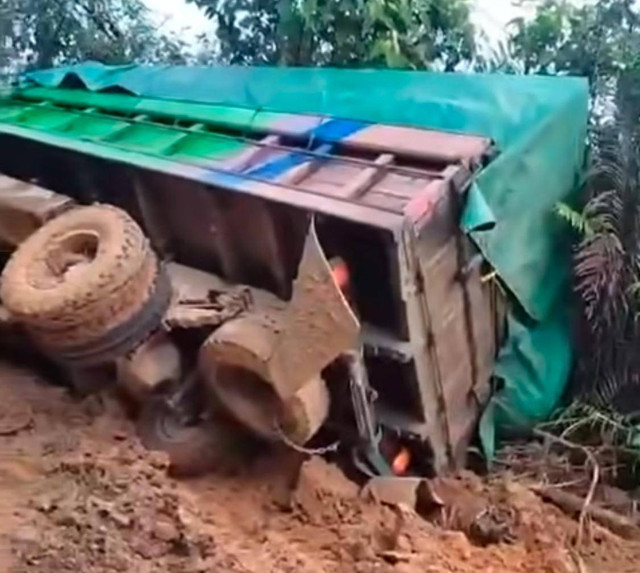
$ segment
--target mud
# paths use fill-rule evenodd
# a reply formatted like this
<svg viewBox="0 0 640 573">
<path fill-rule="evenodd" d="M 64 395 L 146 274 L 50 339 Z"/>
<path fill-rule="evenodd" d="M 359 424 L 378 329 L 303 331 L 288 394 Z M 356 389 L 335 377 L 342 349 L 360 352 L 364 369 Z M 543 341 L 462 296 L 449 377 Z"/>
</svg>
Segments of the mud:
<svg viewBox="0 0 640 573">
<path fill-rule="evenodd" d="M 522 486 L 505 478 L 488 483 L 468 474 L 450 484 L 449 493 L 457 501 L 432 524 L 404 508 L 394 508 L 361 498 L 357 485 L 346 479 L 338 468 L 319 459 L 307 460 L 300 470 L 298 456 L 287 452 L 269 452 L 195 481 L 178 481 L 168 476 L 165 456 L 144 451 L 135 437 L 131 423 L 117 400 L 109 396 L 74 399 L 63 389 L 49 386 L 31 373 L 0 364 L 0 389 L 6 420 L 0 440 L 0 570 L 10 573 L 53 573 L 69 571 L 88 573 L 184 573 L 227 572 L 256 573 L 319 572 L 469 573 L 481 570 L 487 573 L 639 572 L 640 547 L 593 525 L 585 546 L 577 553 L 570 548 L 576 533 L 576 523 Z M 484 513 L 501 526 L 499 540 L 480 541 L 454 529 L 465 529 L 465 509 L 482 499 Z M 13 422 L 7 405 L 19 413 Z"/>
</svg>

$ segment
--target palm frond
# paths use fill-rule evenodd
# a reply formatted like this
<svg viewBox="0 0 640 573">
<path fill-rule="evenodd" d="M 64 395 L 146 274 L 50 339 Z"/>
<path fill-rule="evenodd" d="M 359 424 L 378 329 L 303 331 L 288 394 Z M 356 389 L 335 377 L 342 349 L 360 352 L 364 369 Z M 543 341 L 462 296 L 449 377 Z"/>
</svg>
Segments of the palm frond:
<svg viewBox="0 0 640 573">
<path fill-rule="evenodd" d="M 556 210 L 581 236 L 574 258 L 574 272 L 575 290 L 581 302 L 583 326 L 581 334 L 578 362 L 578 395 L 602 407 L 616 407 L 624 410 L 628 408 L 640 410 L 640 92 L 633 91 L 634 101 L 627 101 L 631 91 L 624 92 L 621 86 L 615 95 L 616 117 L 596 125 L 590 136 L 594 156 L 589 188 L 590 198 L 581 214 L 562 206 Z"/>
<path fill-rule="evenodd" d="M 576 291 L 580 296 L 584 304 L 584 311 L 587 319 L 595 333 L 614 327 L 618 319 L 628 311 L 627 292 L 628 285 L 625 284 L 625 267 L 624 252 L 621 244 L 615 234 L 609 233 L 601 233 L 584 240 L 575 257 Z"/>
<path fill-rule="evenodd" d="M 554 210 L 558 216 L 571 226 L 572 229 L 582 236 L 593 236 L 594 230 L 588 218 L 584 212 L 581 213 L 565 203 L 559 203 L 555 205 Z"/>
</svg>

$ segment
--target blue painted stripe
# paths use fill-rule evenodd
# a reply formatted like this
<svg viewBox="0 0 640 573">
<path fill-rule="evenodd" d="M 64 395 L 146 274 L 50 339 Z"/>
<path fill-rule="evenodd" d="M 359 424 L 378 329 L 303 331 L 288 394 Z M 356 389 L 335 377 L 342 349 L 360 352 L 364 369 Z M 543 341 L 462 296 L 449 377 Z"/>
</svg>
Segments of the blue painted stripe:
<svg viewBox="0 0 640 573">
<path fill-rule="evenodd" d="M 316 138 L 322 142 L 327 143 L 336 143 L 345 138 L 371 125 L 366 123 L 351 120 L 333 119 L 323 123 L 309 132 L 309 137 Z"/>
<path fill-rule="evenodd" d="M 334 144 L 368 126 L 368 124 L 356 121 L 333 119 L 321 124 L 305 134 L 312 140 L 310 150 L 326 154 L 332 153 Z M 270 180 L 276 179 L 287 171 L 312 159 L 307 155 L 293 152 L 264 163 L 246 172 L 246 174 L 255 177 Z"/>
<path fill-rule="evenodd" d="M 313 159 L 311 156 L 299 153 L 287 153 L 286 155 L 265 163 L 245 172 L 248 175 L 259 178 L 272 180 L 277 178 L 289 170 Z M 330 154 L 335 146 L 328 144 L 322 144 L 313 150 L 325 154 Z"/>
</svg>

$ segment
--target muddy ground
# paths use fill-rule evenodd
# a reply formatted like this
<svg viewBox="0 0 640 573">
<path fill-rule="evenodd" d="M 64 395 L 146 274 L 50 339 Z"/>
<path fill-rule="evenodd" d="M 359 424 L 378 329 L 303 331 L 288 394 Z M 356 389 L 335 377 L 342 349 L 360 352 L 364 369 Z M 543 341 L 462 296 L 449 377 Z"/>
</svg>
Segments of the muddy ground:
<svg viewBox="0 0 640 573">
<path fill-rule="evenodd" d="M 489 484 L 467 475 L 463 480 L 466 488 L 491 498 L 496 517 L 505 527 L 501 542 L 482 547 L 472 543 L 464 533 L 445 529 L 455 528 L 459 515 L 442 515 L 444 527 L 433 525 L 408 511 L 362 500 L 357 487 L 335 467 L 317 459 L 307 461 L 295 489 L 290 489 L 288 454 L 268 452 L 224 472 L 185 482 L 168 476 L 165 457 L 144 450 L 137 441 L 133 427 L 118 401 L 107 395 L 76 399 L 65 390 L 47 384 L 34 374 L 2 362 L 0 366 L 0 571 L 15 573 L 53 573 L 69 571 L 91 573 L 299 572 L 304 573 L 336 572 L 459 573 L 545 573 L 549 572 L 636 573 L 640 570 L 640 544 L 622 540 L 594 524 L 583 547 L 572 549 L 577 524 L 554 507 L 543 503 L 526 488 L 504 477 Z"/>
</svg>

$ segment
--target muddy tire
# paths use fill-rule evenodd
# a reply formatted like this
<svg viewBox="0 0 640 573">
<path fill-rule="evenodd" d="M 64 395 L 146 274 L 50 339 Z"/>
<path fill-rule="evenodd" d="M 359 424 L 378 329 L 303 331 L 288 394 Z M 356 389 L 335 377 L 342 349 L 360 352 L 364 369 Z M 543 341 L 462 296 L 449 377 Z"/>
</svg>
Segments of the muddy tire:
<svg viewBox="0 0 640 573">
<path fill-rule="evenodd" d="M 229 455 L 233 455 L 238 448 L 239 440 L 234 428 L 222 422 L 205 420 L 196 425 L 187 426 L 180 422 L 174 413 L 168 406 L 164 398 L 159 395 L 147 400 L 140 413 L 137 424 L 138 435 L 143 445 L 150 450 L 167 452 L 170 462 L 170 472 L 177 476 L 195 476 L 202 475 L 215 469 L 225 462 Z"/>
<path fill-rule="evenodd" d="M 281 441 L 283 437 L 301 446 L 314 436 L 328 416 L 330 400 L 328 389 L 320 374 L 313 377 L 290 398 L 283 400 L 278 396 L 273 385 L 268 379 L 268 364 L 277 336 L 276 325 L 259 314 L 252 314 L 226 323 L 214 332 L 200 348 L 198 366 L 206 387 L 236 419 L 250 429 L 258 436 L 269 441 Z"/>
<path fill-rule="evenodd" d="M 273 389 L 261 378 L 250 370 L 233 366 L 219 365 L 215 370 L 209 371 L 206 377 L 208 387 L 212 389 L 216 397 L 228 412 L 237 420 L 259 437 L 268 441 L 277 442 L 279 438 L 277 427 L 279 401 Z"/>
<path fill-rule="evenodd" d="M 319 376 L 309 381 L 288 400 L 281 402 L 270 386 L 249 371 L 222 367 L 215 372 L 220 381 L 214 385 L 214 389 L 220 401 L 234 417 L 263 439 L 274 442 L 281 441 L 283 437 L 298 445 L 303 445 L 315 435 L 328 416 L 330 400 L 328 389 L 323 379 Z"/>
<path fill-rule="evenodd" d="M 262 439 L 273 442 L 281 441 L 283 437 L 298 445 L 302 445 L 311 439 L 325 422 L 329 412 L 330 396 L 326 383 L 321 376 L 314 377 L 290 398 L 285 401 L 280 400 L 271 386 L 254 373 L 246 369 L 221 364 L 205 373 L 206 384 L 223 406 L 241 423 Z"/>
<path fill-rule="evenodd" d="M 76 345 L 71 346 L 58 343 L 53 339 L 44 339 L 39 342 L 57 360 L 80 367 L 90 367 L 109 363 L 132 352 L 151 337 L 161 326 L 162 320 L 170 304 L 172 294 L 170 282 L 165 272 L 161 269 L 151 294 L 134 313 L 129 319 L 116 325 L 97 337 L 88 337 Z"/>
<path fill-rule="evenodd" d="M 54 359 L 80 367 L 87 367 L 106 363 L 130 352 L 147 339 L 158 327 L 170 302 L 172 287 L 140 228 L 126 212 L 112 206 L 95 205 L 75 209 L 62 215 L 43 226 L 24 242 L 12 256 L 3 273 L 0 295 L 13 319 L 23 324 L 35 343 Z"/>
<path fill-rule="evenodd" d="M 46 224 L 20 245 L 7 264 L 3 273 L 0 296 L 8 310 L 19 320 L 28 324 L 44 326 L 74 326 L 108 310 L 114 304 L 123 304 L 143 294 L 153 280 L 148 278 L 146 286 L 140 276 L 154 264 L 147 240 L 139 227 L 127 213 L 115 207 L 104 205 L 95 205 L 71 210 Z"/>
<path fill-rule="evenodd" d="M 141 270 L 132 282 L 89 308 L 85 309 L 84 313 L 78 313 L 61 316 L 54 322 L 35 322 L 23 321 L 34 339 L 41 341 L 51 340 L 56 347 L 64 347 L 75 346 L 97 338 L 131 319 L 153 296 L 161 279 L 157 260 L 154 255 L 150 253 Z"/>
<path fill-rule="evenodd" d="M 280 429 L 288 439 L 296 444 L 301 445 L 310 440 L 318 431 L 328 417 L 330 405 L 330 395 L 326 383 L 320 375 L 311 380 L 283 404 L 279 416 Z"/>
</svg>

